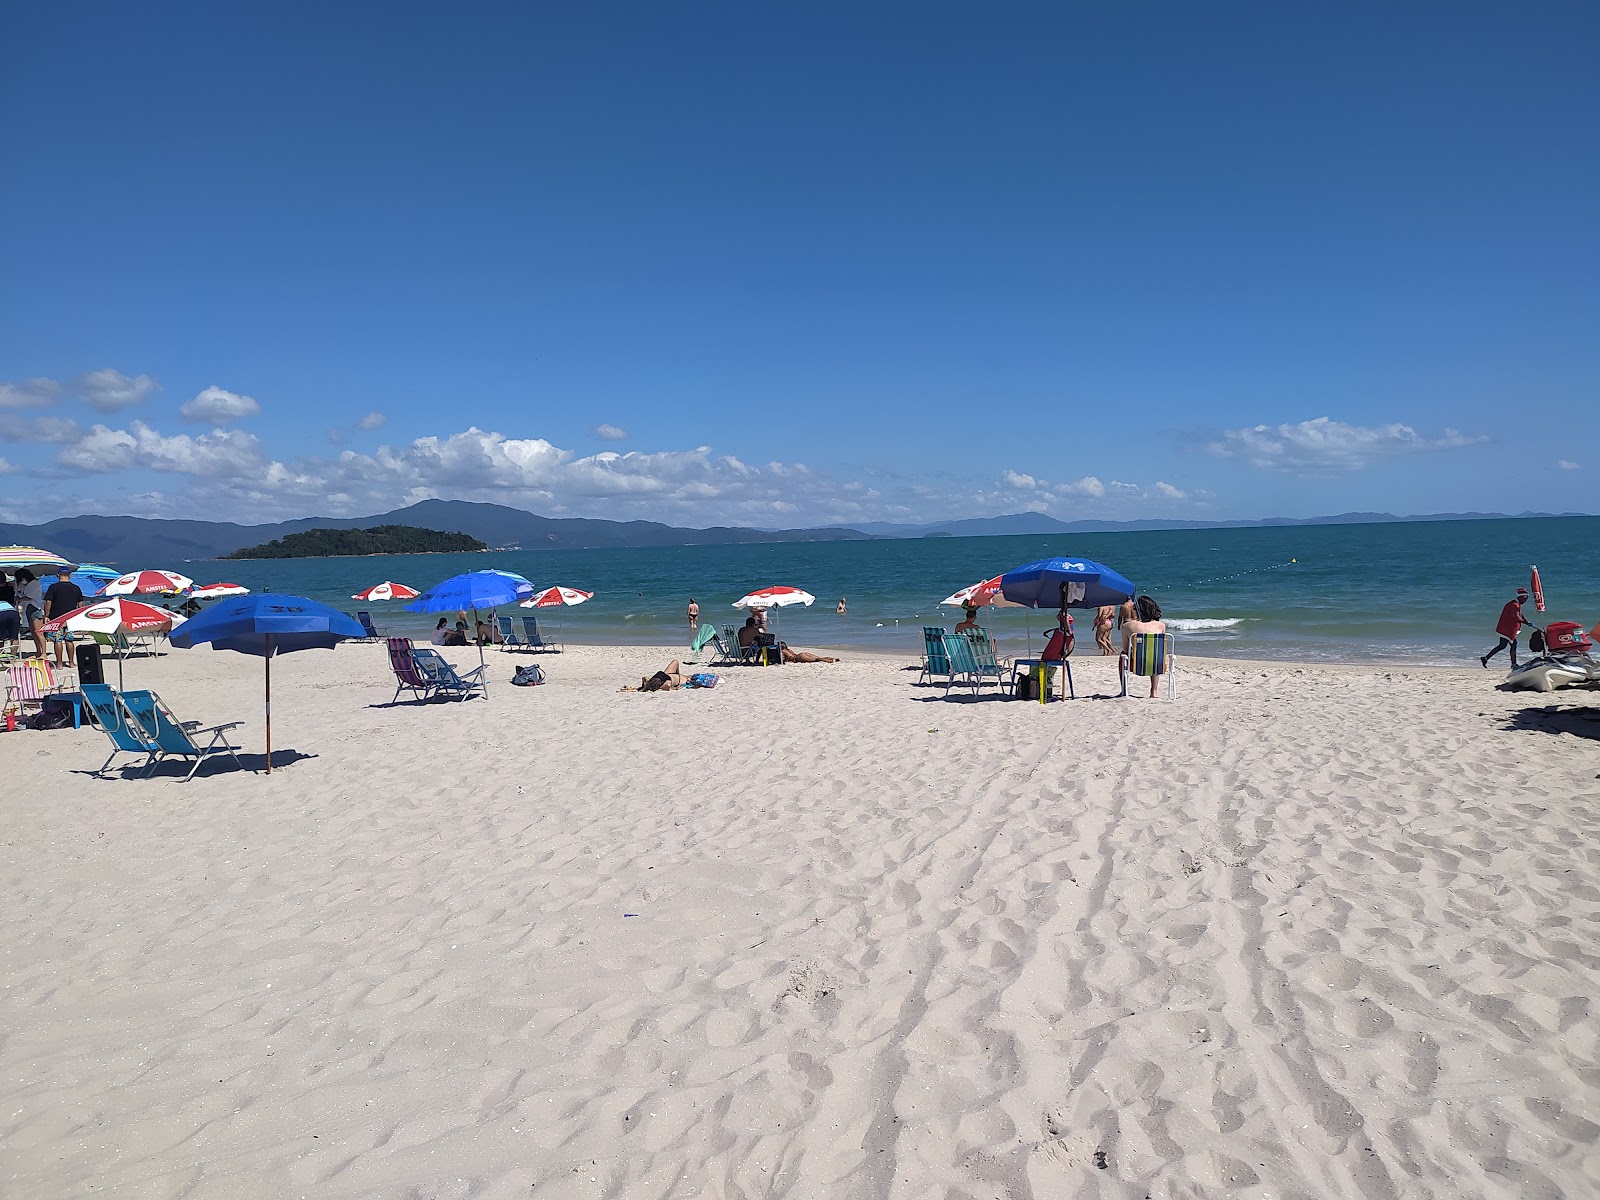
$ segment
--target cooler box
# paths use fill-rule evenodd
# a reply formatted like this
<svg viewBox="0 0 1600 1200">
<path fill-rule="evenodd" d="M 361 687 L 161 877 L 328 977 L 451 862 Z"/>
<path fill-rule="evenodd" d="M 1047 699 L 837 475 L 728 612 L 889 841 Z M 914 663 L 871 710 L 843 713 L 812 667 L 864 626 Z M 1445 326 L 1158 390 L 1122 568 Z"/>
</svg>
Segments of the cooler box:
<svg viewBox="0 0 1600 1200">
<path fill-rule="evenodd" d="M 1545 633 L 1548 652 L 1575 651 L 1588 652 L 1593 645 L 1578 622 L 1551 622 L 1546 628 Z"/>
</svg>

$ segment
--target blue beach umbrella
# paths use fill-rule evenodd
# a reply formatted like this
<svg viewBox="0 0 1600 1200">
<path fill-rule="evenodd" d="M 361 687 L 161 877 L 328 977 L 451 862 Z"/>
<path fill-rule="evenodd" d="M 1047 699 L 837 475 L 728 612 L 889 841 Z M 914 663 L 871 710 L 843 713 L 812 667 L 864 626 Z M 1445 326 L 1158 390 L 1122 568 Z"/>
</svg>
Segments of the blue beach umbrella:
<svg viewBox="0 0 1600 1200">
<path fill-rule="evenodd" d="M 432 586 L 415 600 L 405 606 L 406 611 L 422 613 L 460 612 L 469 609 L 473 610 L 474 626 L 480 609 L 492 610 L 533 597 L 536 589 L 530 580 L 514 573 L 495 570 L 483 570 L 453 576 Z M 479 643 L 480 665 L 484 663 L 483 646 Z"/>
<path fill-rule="evenodd" d="M 104 585 L 123 573 L 115 569 L 97 564 L 86 563 L 78 566 L 71 574 L 71 582 L 79 586 L 86 596 L 96 596 Z"/>
<path fill-rule="evenodd" d="M 1060 604 L 1060 584 L 1082 584 L 1083 596 L 1070 602 L 1070 607 L 1095 608 L 1107 605 L 1118 605 L 1134 596 L 1134 585 L 1117 571 L 1091 560 L 1057 556 L 1025 564 L 1005 572 L 1001 579 L 1001 593 L 1006 600 L 1032 608 L 1058 608 Z"/>
<path fill-rule="evenodd" d="M 365 632 L 353 617 L 302 596 L 260 593 L 226 599 L 175 629 L 169 637 L 170 645 L 185 649 L 209 642 L 213 649 L 229 650 L 263 657 L 265 668 L 265 700 L 267 773 L 271 774 L 270 661 L 275 654 L 335 646 L 340 640 L 364 638 Z"/>
</svg>

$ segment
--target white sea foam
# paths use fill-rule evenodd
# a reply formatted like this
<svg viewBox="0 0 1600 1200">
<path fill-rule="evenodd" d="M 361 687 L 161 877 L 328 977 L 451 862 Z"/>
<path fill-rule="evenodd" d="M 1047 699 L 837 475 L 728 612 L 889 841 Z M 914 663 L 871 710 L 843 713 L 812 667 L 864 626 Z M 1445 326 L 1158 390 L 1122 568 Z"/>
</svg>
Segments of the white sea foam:
<svg viewBox="0 0 1600 1200">
<path fill-rule="evenodd" d="M 1165 624 L 1174 630 L 1187 632 L 1212 631 L 1230 629 L 1242 624 L 1247 618 L 1199 618 L 1193 619 L 1167 618 Z"/>
</svg>

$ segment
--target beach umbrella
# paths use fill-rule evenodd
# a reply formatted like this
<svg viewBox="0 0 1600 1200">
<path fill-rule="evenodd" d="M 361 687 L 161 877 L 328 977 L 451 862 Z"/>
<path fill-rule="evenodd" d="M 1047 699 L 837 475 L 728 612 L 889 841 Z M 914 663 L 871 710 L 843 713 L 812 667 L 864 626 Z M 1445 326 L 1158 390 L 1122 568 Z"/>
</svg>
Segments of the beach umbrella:
<svg viewBox="0 0 1600 1200">
<path fill-rule="evenodd" d="M 1544 612 L 1546 608 L 1542 584 L 1538 569 L 1535 564 L 1531 569 L 1530 587 L 1537 611 Z"/>
<path fill-rule="evenodd" d="M 185 622 L 183 616 L 166 609 L 118 597 L 97 600 L 45 623 L 44 627 L 47 632 L 97 633 L 112 637 L 136 635 L 171 629 Z M 118 689 L 123 687 L 122 655 L 117 657 Z"/>
<path fill-rule="evenodd" d="M 385 601 L 394 599 L 407 600 L 415 599 L 421 594 L 418 590 L 405 585 L 389 581 L 385 581 L 352 595 L 352 599 L 367 601 Z"/>
<path fill-rule="evenodd" d="M 576 605 L 583 603 L 592 597 L 594 593 L 560 586 L 552 586 L 520 602 L 520 606 L 531 608 Z"/>
<path fill-rule="evenodd" d="M 70 579 L 88 596 L 99 595 L 105 584 L 119 576 L 121 572 L 115 569 L 97 564 L 80 564 L 72 573 Z"/>
<path fill-rule="evenodd" d="M 195 586 L 189 594 L 192 599 L 199 600 L 220 599 L 250 594 L 250 589 L 236 583 L 226 582 L 219 582 L 210 584 Z"/>
<path fill-rule="evenodd" d="M 161 570 L 143 570 L 124 574 L 107 583 L 100 594 L 108 596 L 143 594 L 155 594 L 182 593 L 194 587 L 193 580 L 176 572 Z"/>
<path fill-rule="evenodd" d="M 776 585 L 750 592 L 733 603 L 733 607 L 738 608 L 767 610 L 771 608 L 780 608 L 792 605 L 810 606 L 814 601 L 814 596 L 799 588 L 783 585 Z"/>
<path fill-rule="evenodd" d="M 1001 578 L 1001 592 L 1006 600 L 1032 608 L 1058 608 L 1060 604 L 1060 584 L 1079 585 L 1072 589 L 1069 607 L 1096 608 L 1107 605 L 1117 606 L 1134 596 L 1134 585 L 1118 572 L 1092 560 L 1056 556 L 1025 564 L 1005 572 Z"/>
<path fill-rule="evenodd" d="M 1001 592 L 1002 575 L 967 586 L 939 602 L 942 605 L 961 607 L 982 607 L 986 606 L 1007 607 L 1020 607 L 1015 602 L 1005 599 Z"/>
<path fill-rule="evenodd" d="M 54 553 L 35 547 L 15 545 L 0 546 L 0 570 L 12 571 L 23 568 L 43 568 L 53 572 L 61 566 L 71 566 L 69 561 Z"/>
<path fill-rule="evenodd" d="M 317 648 L 333 648 L 340 640 L 365 638 L 365 631 L 352 617 L 315 601 L 294 595 L 265 593 L 227 598 L 188 621 L 170 635 L 170 644 L 183 650 L 208 642 L 213 649 L 230 650 L 264 658 L 266 753 L 268 775 L 271 771 L 270 666 L 273 655 Z"/>
<path fill-rule="evenodd" d="M 520 602 L 520 606 L 530 608 L 561 607 L 582 604 L 592 597 L 594 593 L 561 586 L 552 586 Z M 558 622 L 558 635 L 564 635 L 564 620 Z"/>
<path fill-rule="evenodd" d="M 422 613 L 460 612 L 472 609 L 475 627 L 479 610 L 493 610 L 531 597 L 536 590 L 530 581 L 514 573 L 491 570 L 483 570 L 454 576 L 435 584 L 415 600 L 404 606 L 406 611 Z M 483 647 L 479 642 L 480 667 L 484 665 Z"/>
</svg>

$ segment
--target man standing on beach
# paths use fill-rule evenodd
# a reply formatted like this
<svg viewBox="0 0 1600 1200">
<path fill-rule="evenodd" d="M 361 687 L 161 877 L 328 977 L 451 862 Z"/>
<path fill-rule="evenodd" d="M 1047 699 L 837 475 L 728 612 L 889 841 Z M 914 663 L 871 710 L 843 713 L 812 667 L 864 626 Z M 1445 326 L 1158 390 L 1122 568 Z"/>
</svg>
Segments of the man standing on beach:
<svg viewBox="0 0 1600 1200">
<path fill-rule="evenodd" d="M 51 585 L 44 595 L 46 619 L 51 620 L 64 616 L 83 606 L 84 596 L 80 588 L 71 581 L 72 567 L 64 564 L 58 569 L 57 582 Z M 55 666 L 63 666 L 63 653 L 66 667 L 75 667 L 75 648 L 71 634 L 65 628 L 47 635 L 53 643 Z"/>
<path fill-rule="evenodd" d="M 698 621 L 700 609 L 695 598 L 691 597 L 687 610 L 688 623 L 692 632 L 698 628 Z"/>
<path fill-rule="evenodd" d="M 1509 646 L 1511 666 L 1514 671 L 1518 665 L 1517 640 L 1522 626 L 1532 626 L 1524 615 L 1521 606 L 1529 599 L 1529 593 L 1526 588 L 1518 587 L 1515 600 L 1508 601 L 1503 608 L 1496 627 L 1500 639 L 1495 648 L 1480 658 L 1481 665 L 1487 669 L 1489 659 Z"/>
</svg>

